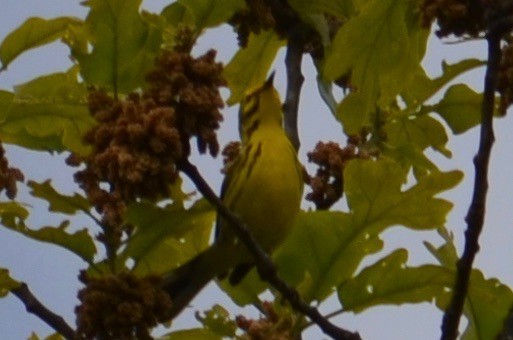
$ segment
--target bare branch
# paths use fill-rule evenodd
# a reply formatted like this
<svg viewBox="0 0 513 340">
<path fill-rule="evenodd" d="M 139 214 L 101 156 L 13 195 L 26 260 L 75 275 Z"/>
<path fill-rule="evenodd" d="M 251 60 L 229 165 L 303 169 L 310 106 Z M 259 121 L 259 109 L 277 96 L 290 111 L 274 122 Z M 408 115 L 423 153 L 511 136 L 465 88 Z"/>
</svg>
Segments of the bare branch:
<svg viewBox="0 0 513 340">
<path fill-rule="evenodd" d="M 66 322 L 62 317 L 56 314 L 51 311 L 40 302 L 33 294 L 28 287 L 26 283 L 22 283 L 19 287 L 11 290 L 12 293 L 22 301 L 25 306 L 27 311 L 37 316 L 51 327 L 57 332 L 66 338 L 71 340 L 75 338 L 75 332 Z"/>
<path fill-rule="evenodd" d="M 300 142 L 298 131 L 298 112 L 301 88 L 304 81 L 304 77 L 302 73 L 301 65 L 304 51 L 304 44 L 301 32 L 295 30 L 291 30 L 288 36 L 287 49 L 285 61 L 287 76 L 287 86 L 285 102 L 283 106 L 284 114 L 285 130 L 296 150 L 299 150 Z"/>
<path fill-rule="evenodd" d="M 473 262 L 479 249 L 479 236 L 483 228 L 488 187 L 488 168 L 492 147 L 495 140 L 493 128 L 493 118 L 496 86 L 501 54 L 501 41 L 504 34 L 513 28 L 513 16 L 504 19 L 492 21 L 487 35 L 488 49 L 488 58 L 485 78 L 483 99 L 481 111 L 481 124 L 479 148 L 474 160 L 475 173 L 473 197 L 466 217 L 467 229 L 465 233 L 465 244 L 463 253 L 457 264 L 457 274 L 451 301 L 444 314 L 442 326 L 442 340 L 452 340 L 457 338 L 459 324 L 468 290 L 469 283 Z"/>
<path fill-rule="evenodd" d="M 226 220 L 233 231 L 244 244 L 254 257 L 257 269 L 262 279 L 268 282 L 282 294 L 289 302 L 294 309 L 310 318 L 314 322 L 322 329 L 324 333 L 335 339 L 343 339 L 354 340 L 361 339 L 358 333 L 354 333 L 340 328 L 331 323 L 328 319 L 322 316 L 316 308 L 309 305 L 301 299 L 299 293 L 278 277 L 276 267 L 266 252 L 261 247 L 244 224 L 242 220 L 235 215 L 227 208 L 202 177 L 197 168 L 186 159 L 178 165 L 179 169 L 187 175 L 193 182 L 202 195 L 213 205 L 217 208 L 218 213 Z"/>
</svg>

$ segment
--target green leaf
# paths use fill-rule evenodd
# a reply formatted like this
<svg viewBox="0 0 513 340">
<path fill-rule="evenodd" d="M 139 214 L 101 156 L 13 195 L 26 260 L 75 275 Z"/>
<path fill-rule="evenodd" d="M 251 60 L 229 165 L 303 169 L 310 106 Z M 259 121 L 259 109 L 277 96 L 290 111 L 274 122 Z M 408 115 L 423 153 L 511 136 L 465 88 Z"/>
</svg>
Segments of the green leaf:
<svg viewBox="0 0 513 340">
<path fill-rule="evenodd" d="M 40 77 L 29 82 L 15 87 L 15 94 L 0 90 L 0 134 L 5 142 L 36 150 L 57 151 L 71 151 L 81 154 L 86 154 L 89 148 L 82 144 L 82 137 L 95 123 L 86 106 L 85 99 L 87 92 L 83 85 L 78 83 L 76 68 L 64 73 L 57 73 Z"/>
<path fill-rule="evenodd" d="M 180 330 L 168 334 L 158 339 L 163 340 L 222 340 L 223 338 L 222 336 L 218 335 L 207 329 L 201 328 L 196 328 L 194 329 Z"/>
<path fill-rule="evenodd" d="M 0 267 L 0 298 L 3 297 L 7 296 L 8 294 L 11 290 L 19 287 L 21 283 L 13 279 L 9 274 L 9 270 Z"/>
<path fill-rule="evenodd" d="M 441 192 L 455 186 L 462 178 L 462 173 L 455 171 L 444 173 L 435 171 L 418 180 L 417 184 L 404 191 L 401 188 L 406 178 L 406 172 L 395 163 L 384 158 L 378 161 L 352 160 L 346 167 L 344 173 L 344 184 L 346 197 L 350 212 L 338 212 L 320 211 L 303 213 L 299 215 L 294 231 L 276 256 L 276 260 L 280 274 L 292 284 L 297 285 L 310 275 L 311 290 L 305 293 L 305 299 L 321 301 L 329 295 L 334 287 L 351 278 L 363 258 L 380 250 L 383 245 L 378 235 L 389 227 L 400 225 L 417 230 L 433 229 L 444 224 L 447 214 L 453 206 L 450 202 L 435 197 Z"/>
<path fill-rule="evenodd" d="M 245 306 L 251 304 L 257 304 L 261 303 L 259 296 L 263 291 L 268 288 L 268 284 L 262 281 L 259 275 L 255 269 L 252 269 L 246 276 L 242 281 L 235 286 L 231 285 L 227 279 L 221 281 L 217 281 L 218 286 L 226 293 L 229 295 L 233 302 L 240 306 Z"/>
<path fill-rule="evenodd" d="M 245 93 L 255 87 L 260 85 L 265 81 L 269 69 L 276 56 L 277 52 L 285 43 L 284 41 L 279 39 L 277 35 L 271 31 L 265 31 L 257 35 L 251 34 L 249 38 L 248 46 L 238 51 L 229 63 L 224 70 L 224 76 L 228 83 L 231 93 L 230 98 L 226 101 L 230 105 L 240 102 Z"/>
<path fill-rule="evenodd" d="M 448 137 L 442 124 L 435 119 L 427 115 L 414 117 L 407 117 L 401 116 L 396 119 L 391 119 L 385 124 L 384 129 L 387 134 L 387 144 L 393 147 L 397 147 L 412 144 L 421 150 L 425 150 L 428 146 L 449 158 L 453 154 L 445 147 L 448 141 Z"/>
<path fill-rule="evenodd" d="M 197 314 L 196 317 L 204 326 L 205 328 L 209 330 L 213 333 L 225 337 L 234 338 L 237 327 L 236 322 L 232 320 L 228 317 L 230 316 L 228 311 L 220 305 L 216 304 L 209 310 L 205 312 L 201 315 Z"/>
<path fill-rule="evenodd" d="M 82 3 L 91 9 L 86 19 L 85 32 L 92 47 L 91 52 L 71 46 L 73 55 L 79 63 L 81 75 L 87 84 L 107 88 L 118 92 L 125 93 L 144 86 L 144 76 L 153 65 L 155 56 L 159 50 L 162 39 L 162 26 L 138 12 L 142 0 L 87 0 Z"/>
<path fill-rule="evenodd" d="M 91 208 L 90 202 L 83 196 L 76 193 L 72 196 L 62 194 L 56 191 L 51 184 L 51 180 L 48 180 L 42 183 L 38 183 L 34 181 L 29 181 L 28 185 L 32 190 L 30 195 L 46 200 L 49 204 L 49 211 L 67 214 L 71 215 L 75 214 L 79 211 L 89 213 Z"/>
<path fill-rule="evenodd" d="M 5 216 L 2 210 L 1 215 L 2 223 L 5 227 L 20 233 L 32 239 L 57 245 L 66 249 L 77 255 L 85 261 L 91 264 L 96 253 L 96 247 L 92 238 L 87 229 L 84 229 L 71 233 L 66 230 L 69 226 L 69 221 L 64 221 L 57 227 L 46 226 L 36 230 L 28 228 L 23 221 L 18 218 L 14 219 L 10 216 Z"/>
<path fill-rule="evenodd" d="M 28 19 L 20 26 L 6 36 L 0 46 L 0 60 L 2 64 L 2 69 L 6 69 L 13 60 L 21 54 L 29 50 L 52 42 L 62 37 L 66 32 L 70 25 L 81 25 L 82 21 L 78 18 L 66 17 L 61 17 L 48 20 L 36 17 Z"/>
<path fill-rule="evenodd" d="M 368 105 L 366 103 L 367 99 L 364 94 L 356 92 L 352 92 L 347 94 L 337 107 L 336 112 L 336 118 L 341 122 L 346 135 L 356 135 L 360 133 L 362 127 L 371 125 Z"/>
<path fill-rule="evenodd" d="M 473 269 L 471 274 L 469 288 L 463 314 L 469 319 L 469 323 L 461 338 L 465 340 L 472 340 L 477 339 L 481 340 L 490 339 L 495 339 L 502 329 L 505 320 L 513 303 L 513 293 L 511 289 L 496 279 L 485 279 L 483 273 L 477 269 Z M 438 248 L 429 243 L 425 242 L 426 247 L 437 259 L 443 266 L 455 272 L 458 258 L 451 234 L 441 227 L 438 233 L 444 238 L 445 242 Z M 438 306 L 442 308 L 445 306 Z"/>
<path fill-rule="evenodd" d="M 446 92 L 443 99 L 439 103 L 432 106 L 428 107 L 428 111 L 433 111 L 437 113 L 444 119 L 451 129 L 454 134 L 460 134 L 465 132 L 473 127 L 481 123 L 481 110 L 482 94 L 477 93 L 464 84 L 457 84 L 450 87 Z"/>
<path fill-rule="evenodd" d="M 148 272 L 159 272 L 172 269 L 205 248 L 208 244 L 211 229 L 216 216 L 215 210 L 204 200 L 200 200 L 187 210 L 180 205 L 172 205 L 168 207 L 162 208 L 150 203 L 137 203 L 129 206 L 125 218 L 126 222 L 136 226 L 136 231 L 127 244 L 126 248 L 121 257 L 125 259 L 130 258 L 136 262 L 134 270 Z"/>
<path fill-rule="evenodd" d="M 413 109 L 428 100 L 452 80 L 456 77 L 464 73 L 477 67 L 483 66 L 486 62 L 478 59 L 466 59 L 453 64 L 448 64 L 444 61 L 442 64 L 442 76 L 432 79 L 431 79 L 426 75 L 423 69 L 419 67 L 414 74 L 414 78 L 410 86 L 407 87 L 401 95 L 402 97 L 408 105 L 409 109 Z"/>
<path fill-rule="evenodd" d="M 336 16 L 340 18 L 346 18 L 353 14 L 355 9 L 352 1 L 340 0 L 319 0 L 315 1 L 307 0 L 289 0 L 288 2 L 292 8 L 301 15 L 303 14 L 320 13 L 327 13 Z"/>
<path fill-rule="evenodd" d="M 217 26 L 224 23 L 234 15 L 238 11 L 239 11 L 245 7 L 245 2 L 242 0 L 178 0 L 183 6 L 189 9 L 193 16 L 197 30 L 200 31 L 206 28 Z"/>
<path fill-rule="evenodd" d="M 181 24 L 194 25 L 194 19 L 192 16 L 192 14 L 188 8 L 179 2 L 173 2 L 167 6 L 162 10 L 161 15 L 166 21 L 169 25 L 174 26 Z"/>
<path fill-rule="evenodd" d="M 452 286 L 454 279 L 454 272 L 441 266 L 431 265 L 425 265 L 418 267 L 406 267 L 407 255 L 406 249 L 398 249 L 383 259 L 365 268 L 355 277 L 338 287 L 338 295 L 345 311 L 359 313 L 368 308 L 379 305 L 390 304 L 398 305 L 408 303 L 430 302 L 434 300 L 447 300 L 449 294 L 444 288 Z"/>
<path fill-rule="evenodd" d="M 346 74 L 351 74 L 351 86 L 356 88 L 356 92 L 347 98 L 353 102 L 338 110 L 345 115 L 364 117 L 349 119 L 354 123 L 349 126 L 344 126 L 346 133 L 352 134 L 360 130 L 369 118 L 368 115 L 375 110 L 375 105 L 378 100 L 381 107 L 387 107 L 394 101 L 396 96 L 410 84 L 413 72 L 417 69 L 421 57 L 422 45 L 426 44 L 427 35 L 422 32 L 417 25 L 413 26 L 406 19 L 415 14 L 416 8 L 410 5 L 410 0 L 370 0 L 361 10 L 357 16 L 353 17 L 341 27 L 334 39 L 331 48 L 327 52 L 323 75 L 327 80 L 334 80 Z"/>
</svg>

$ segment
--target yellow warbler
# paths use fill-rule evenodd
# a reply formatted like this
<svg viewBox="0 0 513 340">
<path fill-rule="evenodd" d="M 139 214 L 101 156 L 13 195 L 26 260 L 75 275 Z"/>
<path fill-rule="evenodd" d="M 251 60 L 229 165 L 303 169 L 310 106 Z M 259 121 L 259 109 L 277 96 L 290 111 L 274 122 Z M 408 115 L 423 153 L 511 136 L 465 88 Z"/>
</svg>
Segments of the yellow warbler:
<svg viewBox="0 0 513 340">
<path fill-rule="evenodd" d="M 246 94 L 241 104 L 239 114 L 239 128 L 242 145 L 241 152 L 228 169 L 223 183 L 221 197 L 224 203 L 232 212 L 240 217 L 257 241 L 267 252 L 271 252 L 284 241 L 299 210 L 303 189 L 302 171 L 295 150 L 291 144 L 282 126 L 282 112 L 279 96 L 273 85 L 273 74 L 262 86 Z M 216 239 L 212 246 L 172 272 L 164 278 L 164 288 L 169 294 L 173 303 L 172 317 L 176 316 L 207 283 L 214 278 L 228 274 L 230 283 L 235 284 L 241 281 L 254 264 L 253 257 L 236 237 L 230 228 L 222 218 L 218 218 L 216 229 Z"/>
</svg>

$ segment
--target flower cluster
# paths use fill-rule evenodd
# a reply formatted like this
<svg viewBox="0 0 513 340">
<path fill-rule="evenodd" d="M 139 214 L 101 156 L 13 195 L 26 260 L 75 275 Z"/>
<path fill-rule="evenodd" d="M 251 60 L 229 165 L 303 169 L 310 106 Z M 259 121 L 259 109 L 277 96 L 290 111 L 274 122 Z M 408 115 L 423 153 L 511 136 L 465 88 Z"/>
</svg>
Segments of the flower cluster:
<svg viewBox="0 0 513 340">
<path fill-rule="evenodd" d="M 78 330 L 77 328 L 77 339 L 151 339 L 150 330 L 157 325 L 158 321 L 166 319 L 171 306 L 171 302 L 167 294 L 158 288 L 160 278 L 156 277 L 139 278 L 127 273 L 114 276 L 90 277 L 84 270 L 78 278 L 87 286 L 79 292 L 78 297 L 81 303 L 76 309 Z"/>
<path fill-rule="evenodd" d="M 5 190 L 6 194 L 9 199 L 14 199 L 17 193 L 17 189 L 16 182 L 20 181 L 20 182 L 24 181 L 24 176 L 22 172 L 18 168 L 9 167 L 9 163 L 5 155 L 5 151 L 2 144 L 0 142 L 0 192 Z"/>
<path fill-rule="evenodd" d="M 251 33 L 258 34 L 262 31 L 275 29 L 276 24 L 276 20 L 272 10 L 267 4 L 265 0 L 246 0 L 246 7 L 241 11 L 237 13 L 231 18 L 230 23 L 234 28 L 238 36 L 239 46 L 246 47 L 248 42 L 249 34 Z"/>
<path fill-rule="evenodd" d="M 367 136 L 367 131 L 362 131 L 361 135 L 350 136 L 345 147 L 340 147 L 338 143 L 332 142 L 318 142 L 315 149 L 307 154 L 308 161 L 318 166 L 315 176 L 307 176 L 306 183 L 313 190 L 307 194 L 306 199 L 314 203 L 319 211 L 328 209 L 342 197 L 344 188 L 343 173 L 344 169 L 348 162 L 355 158 L 364 159 L 368 159 L 373 156 L 377 156 L 378 151 L 373 149 L 372 155 L 369 152 L 364 146 Z"/>
<path fill-rule="evenodd" d="M 422 18 L 422 24 L 424 28 L 429 28 L 434 20 L 436 20 L 439 28 L 436 32 L 437 36 L 444 37 L 453 34 L 456 36 L 461 36 L 466 35 L 475 37 L 485 30 L 485 10 L 483 4 L 488 1 L 458 0 L 424 0 L 420 7 Z"/>
<path fill-rule="evenodd" d="M 184 149 L 184 155 L 188 155 L 188 140 L 192 137 L 196 137 L 199 151 L 203 153 L 208 149 L 209 153 L 214 156 L 219 152 L 219 147 L 216 132 L 223 117 L 218 110 L 225 105 L 219 93 L 219 87 L 225 86 L 226 82 L 222 76 L 223 64 L 215 62 L 216 52 L 212 49 L 199 58 L 194 58 L 188 54 L 175 51 L 165 51 L 156 59 L 156 68 L 147 75 L 149 86 L 144 95 L 155 102 L 159 106 L 173 108 L 176 114 L 176 125 L 181 135 Z"/>
</svg>

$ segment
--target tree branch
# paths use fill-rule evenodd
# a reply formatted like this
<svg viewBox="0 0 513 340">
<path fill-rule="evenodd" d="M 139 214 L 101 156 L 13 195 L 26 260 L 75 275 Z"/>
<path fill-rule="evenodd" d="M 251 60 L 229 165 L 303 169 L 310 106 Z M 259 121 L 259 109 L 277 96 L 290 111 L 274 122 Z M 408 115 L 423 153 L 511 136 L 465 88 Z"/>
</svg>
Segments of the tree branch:
<svg viewBox="0 0 513 340">
<path fill-rule="evenodd" d="M 466 217 L 467 229 L 465 233 L 465 244 L 463 253 L 457 264 L 457 274 L 451 301 L 444 314 L 442 325 L 442 340 L 452 340 L 457 338 L 459 324 L 468 290 L 469 283 L 473 262 L 479 249 L 479 236 L 483 228 L 488 186 L 488 168 L 492 147 L 495 140 L 493 128 L 493 118 L 495 99 L 495 93 L 498 73 L 501 57 L 501 41 L 504 34 L 513 28 L 513 18 L 510 17 L 492 21 L 487 33 L 488 51 L 488 58 L 484 86 L 484 92 L 481 111 L 481 124 L 479 148 L 474 160 L 475 171 L 474 190 L 471 203 Z"/>
<path fill-rule="evenodd" d="M 335 339 L 343 339 L 354 340 L 361 339 L 358 333 L 354 333 L 337 327 L 319 313 L 319 311 L 302 300 L 297 291 L 291 287 L 277 276 L 277 271 L 275 266 L 271 259 L 261 247 L 246 227 L 241 219 L 235 215 L 227 208 L 202 177 L 197 168 L 186 159 L 181 162 L 178 166 L 179 170 L 185 173 L 193 182 L 202 195 L 213 205 L 217 208 L 218 213 L 226 220 L 233 231 L 244 244 L 254 257 L 257 269 L 262 279 L 268 282 L 282 294 L 289 302 L 294 309 L 307 316 L 321 328 L 324 333 Z"/>
<path fill-rule="evenodd" d="M 12 293 L 22 301 L 25 306 L 27 311 L 37 316 L 51 327 L 57 332 L 66 338 L 71 340 L 75 338 L 75 332 L 66 322 L 62 317 L 54 313 L 44 306 L 33 294 L 28 287 L 26 283 L 22 283 L 19 287 L 11 290 Z"/>
<path fill-rule="evenodd" d="M 290 31 L 288 37 L 287 49 L 285 61 L 287 76 L 287 88 L 285 101 L 283 105 L 284 117 L 284 128 L 292 143 L 296 150 L 299 150 L 300 142 L 298 131 L 298 112 L 301 88 L 304 81 L 304 77 L 302 73 L 301 65 L 304 51 L 304 44 L 301 32 L 298 31 L 299 27 Z"/>
</svg>

